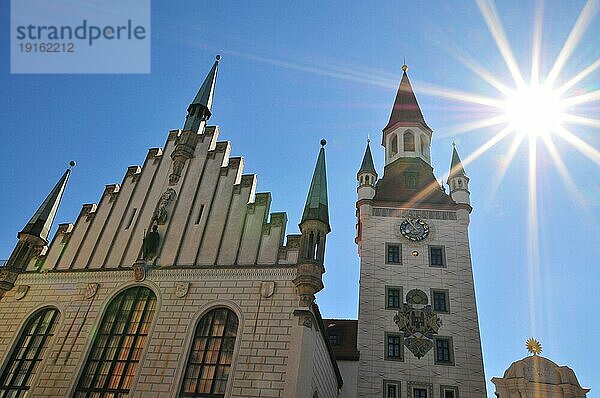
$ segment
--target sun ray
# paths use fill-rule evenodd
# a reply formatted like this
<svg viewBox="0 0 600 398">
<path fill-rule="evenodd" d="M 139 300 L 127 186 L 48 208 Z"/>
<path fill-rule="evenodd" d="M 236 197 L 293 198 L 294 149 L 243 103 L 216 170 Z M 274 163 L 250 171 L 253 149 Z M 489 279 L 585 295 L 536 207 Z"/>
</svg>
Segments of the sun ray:
<svg viewBox="0 0 600 398">
<path fill-rule="evenodd" d="M 472 93 L 446 88 L 437 86 L 428 83 L 418 82 L 419 91 L 425 94 L 459 101 L 467 103 L 472 103 L 497 108 L 501 108 L 503 104 L 502 101 L 490 97 L 478 95 Z"/>
<path fill-rule="evenodd" d="M 585 207 L 585 200 L 581 193 L 578 190 L 567 168 L 562 159 L 556 146 L 553 141 L 551 136 L 546 135 L 541 137 L 548 151 L 552 158 L 555 165 L 558 170 L 561 177 L 567 188 L 567 192 L 571 197 L 579 206 L 579 208 L 584 209 Z"/>
<path fill-rule="evenodd" d="M 592 73 L 600 67 L 600 57 L 595 62 L 590 65 L 576 75 L 566 83 L 561 86 L 561 87 L 556 90 L 561 95 L 567 91 L 580 81 Z"/>
<path fill-rule="evenodd" d="M 563 121 L 569 123 L 600 128 L 600 120 L 598 119 L 594 119 L 582 116 L 565 113 L 563 116 Z"/>
<path fill-rule="evenodd" d="M 490 0 L 476 0 L 478 7 L 487 25 L 490 32 L 494 38 L 496 44 L 515 82 L 518 87 L 524 87 L 525 83 L 522 76 L 505 34 L 494 5 Z"/>
<path fill-rule="evenodd" d="M 529 157 L 528 174 L 528 211 L 527 234 L 528 282 L 530 323 L 531 333 L 535 334 L 536 330 L 537 320 L 536 316 L 537 312 L 537 293 L 538 289 L 537 282 L 539 282 L 539 243 L 537 193 L 537 141 L 535 136 L 529 135 L 528 138 Z"/>
<path fill-rule="evenodd" d="M 546 81 L 550 86 L 554 83 L 571 54 L 574 50 L 585 32 L 588 26 L 599 9 L 600 1 L 596 0 L 588 0 L 581 12 L 561 50 L 556 60 L 547 77 Z"/>
<path fill-rule="evenodd" d="M 534 22 L 533 27 L 532 59 L 531 70 L 531 78 L 533 83 L 538 85 L 539 81 L 539 74 L 540 56 L 542 40 L 543 26 L 544 0 L 537 0 L 535 3 Z"/>
<path fill-rule="evenodd" d="M 584 94 L 567 98 L 563 100 L 563 105 L 566 107 L 593 102 L 600 100 L 600 90 L 596 90 L 591 92 Z"/>
<path fill-rule="evenodd" d="M 507 122 L 506 117 L 503 115 L 496 116 L 487 118 L 465 123 L 449 127 L 444 133 L 440 134 L 440 137 L 444 137 L 463 134 L 471 131 L 487 127 L 493 126 Z"/>
<path fill-rule="evenodd" d="M 557 135 L 563 139 L 581 153 L 586 156 L 600 166 L 600 152 L 591 146 L 583 140 L 574 134 L 564 127 L 561 127 L 556 130 Z"/>
<path fill-rule="evenodd" d="M 516 133 L 514 137 L 509 148 L 506 153 L 505 156 L 492 181 L 490 192 L 490 196 L 493 197 L 495 196 L 506 173 L 515 156 L 517 151 L 521 145 L 525 136 L 524 134 Z"/>
</svg>

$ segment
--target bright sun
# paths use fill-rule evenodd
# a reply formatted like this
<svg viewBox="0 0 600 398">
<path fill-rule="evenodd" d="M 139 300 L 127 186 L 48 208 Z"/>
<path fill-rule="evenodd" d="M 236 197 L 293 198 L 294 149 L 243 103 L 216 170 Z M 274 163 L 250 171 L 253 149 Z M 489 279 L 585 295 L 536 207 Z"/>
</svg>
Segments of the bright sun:
<svg viewBox="0 0 600 398">
<path fill-rule="evenodd" d="M 511 126 L 513 130 L 521 134 L 538 136 L 545 135 L 558 130 L 561 126 L 564 116 L 564 107 L 562 101 L 558 92 L 550 87 L 531 85 L 509 93 L 504 103 L 504 108 L 506 120 Z"/>
</svg>

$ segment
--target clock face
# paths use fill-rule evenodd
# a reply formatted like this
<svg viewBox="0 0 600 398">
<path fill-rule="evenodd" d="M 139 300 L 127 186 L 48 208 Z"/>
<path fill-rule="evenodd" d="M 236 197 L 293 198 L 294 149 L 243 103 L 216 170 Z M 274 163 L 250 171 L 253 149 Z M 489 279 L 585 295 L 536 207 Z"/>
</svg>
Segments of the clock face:
<svg viewBox="0 0 600 398">
<path fill-rule="evenodd" d="M 403 236 L 408 239 L 412 241 L 420 241 L 426 238 L 429 234 L 429 226 L 423 220 L 419 219 L 415 219 L 407 218 L 400 225 L 400 231 Z"/>
</svg>

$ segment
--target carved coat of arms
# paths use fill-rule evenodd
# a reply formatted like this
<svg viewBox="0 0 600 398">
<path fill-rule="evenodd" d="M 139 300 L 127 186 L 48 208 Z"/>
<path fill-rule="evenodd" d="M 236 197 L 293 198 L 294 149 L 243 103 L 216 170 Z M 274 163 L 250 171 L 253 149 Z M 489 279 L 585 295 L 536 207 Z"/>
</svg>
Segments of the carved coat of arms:
<svg viewBox="0 0 600 398">
<path fill-rule="evenodd" d="M 91 283 L 87 284 L 86 290 L 84 295 L 85 299 L 89 299 L 93 298 L 96 294 L 99 286 L 99 283 Z"/>
<path fill-rule="evenodd" d="M 29 289 L 29 286 L 27 285 L 19 285 L 15 294 L 15 298 L 16 300 L 20 300 L 25 297 Z"/>
<path fill-rule="evenodd" d="M 404 332 L 404 345 L 418 358 L 423 357 L 433 346 L 433 338 L 438 332 L 442 324 L 436 313 L 433 312 L 430 305 L 421 305 L 410 303 L 405 303 L 395 316 L 394 321 L 397 325 L 400 331 Z"/>
<path fill-rule="evenodd" d="M 188 282 L 177 282 L 175 285 L 175 296 L 179 298 L 182 298 L 186 296 L 189 290 L 190 283 Z"/>
</svg>

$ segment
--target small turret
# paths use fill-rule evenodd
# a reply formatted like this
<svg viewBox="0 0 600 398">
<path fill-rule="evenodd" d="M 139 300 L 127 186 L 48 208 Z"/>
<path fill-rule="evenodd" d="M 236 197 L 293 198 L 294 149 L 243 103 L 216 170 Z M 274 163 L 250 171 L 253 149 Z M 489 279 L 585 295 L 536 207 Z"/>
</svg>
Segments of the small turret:
<svg viewBox="0 0 600 398">
<path fill-rule="evenodd" d="M 450 170 L 447 181 L 452 199 L 458 204 L 463 206 L 469 213 L 473 210 L 470 204 L 470 193 L 468 189 L 469 178 L 466 174 L 462 163 L 457 151 L 455 144 L 453 142 L 453 151 Z"/>
<path fill-rule="evenodd" d="M 323 138 L 318 157 L 300 224 L 301 238 L 297 277 L 293 280 L 298 292 L 300 305 L 308 308 L 314 300 L 314 294 L 323 289 L 322 275 L 325 271 L 324 264 L 324 259 L 326 236 L 331 230 L 329 223 L 325 155 L 324 147 L 326 142 Z"/>
<path fill-rule="evenodd" d="M 357 191 L 359 201 L 363 199 L 372 199 L 375 195 L 375 185 L 378 175 L 375 169 L 370 148 L 370 139 L 368 139 L 366 148 L 362 163 L 357 175 L 358 186 Z"/>
</svg>

